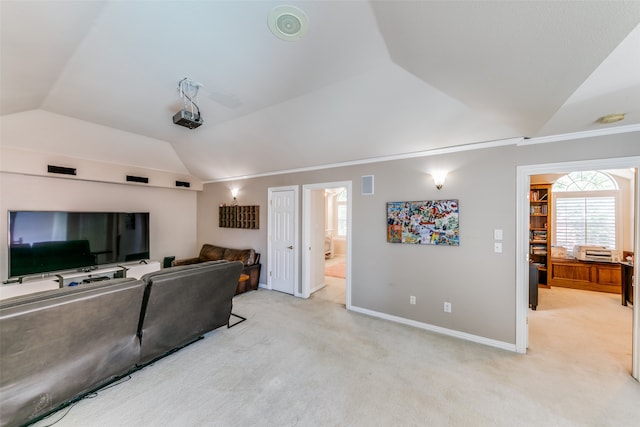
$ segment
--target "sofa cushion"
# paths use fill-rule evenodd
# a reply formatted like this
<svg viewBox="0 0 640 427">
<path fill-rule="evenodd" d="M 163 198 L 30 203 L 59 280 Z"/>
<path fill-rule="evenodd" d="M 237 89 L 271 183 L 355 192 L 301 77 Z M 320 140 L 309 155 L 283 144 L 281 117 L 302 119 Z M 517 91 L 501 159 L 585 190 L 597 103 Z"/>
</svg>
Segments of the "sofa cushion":
<svg viewBox="0 0 640 427">
<path fill-rule="evenodd" d="M 26 425 L 28 421 L 39 417 L 58 407 L 131 371 L 140 358 L 141 349 L 137 331 L 145 287 L 142 281 L 129 278 L 111 280 L 47 291 L 7 299 L 0 302 L 0 393 L 2 397 L 0 416 L 0 426 Z"/>
<path fill-rule="evenodd" d="M 224 259 L 224 253 L 226 248 L 212 245 L 208 244 L 204 244 L 200 252 L 199 258 L 201 262 L 221 260 Z"/>
<path fill-rule="evenodd" d="M 203 244 L 197 261 L 201 262 L 222 260 L 231 261 L 240 261 L 246 266 L 250 266 L 256 264 L 259 256 L 254 249 L 233 249 L 207 244 Z M 176 260 L 173 265 L 180 265 L 185 264 L 182 260 Z"/>
<path fill-rule="evenodd" d="M 227 248 L 224 252 L 223 259 L 230 261 L 240 261 L 246 266 L 253 265 L 255 262 L 255 251 L 252 249 L 239 250 L 235 249 L 231 249 Z"/>
<path fill-rule="evenodd" d="M 140 317 L 141 355 L 140 362 L 145 364 L 195 340 L 203 334 L 228 323 L 233 303 L 232 299 L 236 289 L 243 266 L 240 262 L 212 261 L 189 266 L 169 268 L 146 274 L 141 279 L 147 285 L 143 307 Z"/>
</svg>

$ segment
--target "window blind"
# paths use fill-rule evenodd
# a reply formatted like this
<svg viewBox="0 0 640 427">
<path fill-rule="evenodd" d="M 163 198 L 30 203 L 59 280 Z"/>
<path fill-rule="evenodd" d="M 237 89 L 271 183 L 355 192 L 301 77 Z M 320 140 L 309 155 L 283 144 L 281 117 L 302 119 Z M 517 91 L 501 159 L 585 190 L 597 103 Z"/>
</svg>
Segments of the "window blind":
<svg viewBox="0 0 640 427">
<path fill-rule="evenodd" d="M 555 226 L 556 245 L 565 247 L 571 250 L 577 245 L 596 245 L 614 249 L 616 245 L 616 226 L 615 197 L 608 196 L 604 197 L 557 197 L 555 208 L 556 219 Z"/>
</svg>

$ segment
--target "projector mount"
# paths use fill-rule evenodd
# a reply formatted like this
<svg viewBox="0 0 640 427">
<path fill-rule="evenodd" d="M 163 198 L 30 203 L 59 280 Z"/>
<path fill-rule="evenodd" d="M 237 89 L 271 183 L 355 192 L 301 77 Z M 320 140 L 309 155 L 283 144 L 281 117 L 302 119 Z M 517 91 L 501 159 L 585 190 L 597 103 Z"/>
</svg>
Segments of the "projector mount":
<svg viewBox="0 0 640 427">
<path fill-rule="evenodd" d="M 193 129 L 198 127 L 203 124 L 199 108 L 197 104 L 197 96 L 199 88 L 203 86 L 202 85 L 186 77 L 178 82 L 178 89 L 180 96 L 183 100 L 183 109 L 176 113 L 173 117 L 173 122 L 178 125 Z"/>
</svg>

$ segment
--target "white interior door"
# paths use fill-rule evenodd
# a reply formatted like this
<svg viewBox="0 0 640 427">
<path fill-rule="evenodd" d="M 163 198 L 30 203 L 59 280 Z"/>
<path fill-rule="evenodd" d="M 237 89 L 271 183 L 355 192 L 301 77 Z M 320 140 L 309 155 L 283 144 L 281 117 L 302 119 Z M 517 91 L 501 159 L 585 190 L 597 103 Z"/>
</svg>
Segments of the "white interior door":
<svg viewBox="0 0 640 427">
<path fill-rule="evenodd" d="M 270 289 L 293 295 L 297 294 L 298 270 L 298 246 L 297 241 L 298 203 L 297 188 L 286 187 L 269 189 L 269 258 L 268 262 L 269 268 L 268 281 Z"/>
</svg>

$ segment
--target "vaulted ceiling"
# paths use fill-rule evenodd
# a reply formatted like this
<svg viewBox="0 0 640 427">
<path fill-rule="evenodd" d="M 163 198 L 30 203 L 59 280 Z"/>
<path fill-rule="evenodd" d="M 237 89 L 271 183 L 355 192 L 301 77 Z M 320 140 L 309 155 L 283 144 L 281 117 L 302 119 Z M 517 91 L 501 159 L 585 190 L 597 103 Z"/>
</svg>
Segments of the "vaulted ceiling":
<svg viewBox="0 0 640 427">
<path fill-rule="evenodd" d="M 640 124 L 640 1 L 287 1 L 1 1 L 1 113 L 4 126 L 46 113 L 116 129 L 130 134 L 125 148 L 115 142 L 111 151 L 98 136 L 57 147 L 42 141 L 17 141 L 3 136 L 2 145 L 19 145 L 97 160 L 126 163 L 133 157 L 128 154 L 157 143 L 159 153 L 169 147 L 177 166 L 206 181 L 419 152 L 437 148 L 517 137 L 536 137 Z M 274 8 L 284 4 L 297 6 L 308 18 L 308 32 L 297 41 L 284 41 L 272 34 L 266 21 Z M 202 84 L 197 100 L 205 123 L 196 130 L 174 125 L 171 117 L 183 107 L 176 86 L 186 76 Z M 626 113 L 625 121 L 601 125 L 595 119 L 611 113 Z M 152 153 L 145 166 L 154 166 Z"/>
</svg>

